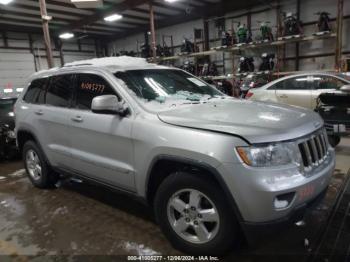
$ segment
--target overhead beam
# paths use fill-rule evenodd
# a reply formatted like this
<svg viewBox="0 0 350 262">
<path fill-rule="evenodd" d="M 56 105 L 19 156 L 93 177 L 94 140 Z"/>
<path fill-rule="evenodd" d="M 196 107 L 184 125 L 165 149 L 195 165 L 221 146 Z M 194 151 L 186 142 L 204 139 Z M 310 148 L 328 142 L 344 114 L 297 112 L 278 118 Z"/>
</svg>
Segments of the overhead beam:
<svg viewBox="0 0 350 262">
<path fill-rule="evenodd" d="M 232 10 L 229 5 L 219 2 L 221 3 L 216 3 L 205 5 L 207 6 L 199 7 L 195 8 L 191 14 L 181 15 L 176 15 L 170 16 L 164 19 L 158 20 L 155 26 L 159 28 L 167 27 L 172 25 L 186 22 L 191 21 L 198 19 L 202 19 L 204 17 L 208 17 L 216 15 L 217 16 L 222 16 L 226 12 Z M 116 40 L 116 39 L 132 35 L 150 30 L 149 24 L 133 29 L 129 30 L 124 33 L 118 34 L 118 37 L 110 40 Z"/>
<path fill-rule="evenodd" d="M 71 30 L 79 28 L 83 28 L 86 25 L 92 24 L 96 22 L 113 13 L 120 13 L 126 10 L 128 10 L 138 6 L 146 3 L 150 1 L 148 0 L 127 0 L 123 2 L 118 4 L 111 4 L 109 5 L 105 4 L 106 7 L 104 9 L 98 10 L 92 15 L 85 16 L 84 18 L 78 21 L 72 23 L 67 26 L 66 26 L 61 29 L 62 31 L 67 30 Z"/>
</svg>

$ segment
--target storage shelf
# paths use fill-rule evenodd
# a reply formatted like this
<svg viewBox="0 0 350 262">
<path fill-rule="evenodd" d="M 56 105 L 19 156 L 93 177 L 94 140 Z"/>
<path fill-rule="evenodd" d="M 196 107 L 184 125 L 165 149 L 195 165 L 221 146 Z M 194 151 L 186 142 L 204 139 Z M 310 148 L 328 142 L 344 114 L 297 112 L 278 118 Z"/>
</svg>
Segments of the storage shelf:
<svg viewBox="0 0 350 262">
<path fill-rule="evenodd" d="M 224 52 L 228 52 L 233 53 L 249 49 L 260 48 L 270 46 L 278 46 L 286 44 L 293 43 L 311 41 L 324 39 L 331 38 L 335 38 L 337 33 L 329 33 L 327 34 L 320 35 L 302 36 L 288 39 L 278 40 L 271 42 L 254 42 L 246 44 L 239 44 L 232 47 L 224 48 L 217 47 L 212 49 L 208 51 L 199 52 L 187 54 L 181 54 L 169 57 L 165 57 L 149 58 L 148 61 L 154 63 L 159 63 L 163 61 L 168 61 L 177 60 L 182 58 L 201 57 Z"/>
</svg>

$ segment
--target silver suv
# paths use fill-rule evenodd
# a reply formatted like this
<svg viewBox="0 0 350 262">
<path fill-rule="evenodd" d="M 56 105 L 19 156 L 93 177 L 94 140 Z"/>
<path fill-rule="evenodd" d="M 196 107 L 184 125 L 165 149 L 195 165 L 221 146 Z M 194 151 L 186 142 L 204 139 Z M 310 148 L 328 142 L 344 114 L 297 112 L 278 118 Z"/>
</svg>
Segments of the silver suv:
<svg viewBox="0 0 350 262">
<path fill-rule="evenodd" d="M 82 180 L 95 182 L 120 190 L 144 200 L 154 209 L 156 219 L 166 236 L 177 249 L 193 254 L 222 254 L 230 250 L 242 236 L 251 239 L 252 228 L 300 219 L 305 207 L 324 192 L 327 187 L 335 165 L 334 150 L 329 146 L 321 118 L 314 112 L 300 108 L 234 99 L 226 96 L 199 79 L 181 70 L 147 64 L 142 60 L 130 59 L 130 64 L 111 58 L 92 60 L 38 73 L 31 78 L 27 87 L 15 105 L 17 143 L 23 154 L 24 163 L 30 180 L 36 187 L 43 188 L 52 187 L 62 175 L 77 177 Z"/>
</svg>

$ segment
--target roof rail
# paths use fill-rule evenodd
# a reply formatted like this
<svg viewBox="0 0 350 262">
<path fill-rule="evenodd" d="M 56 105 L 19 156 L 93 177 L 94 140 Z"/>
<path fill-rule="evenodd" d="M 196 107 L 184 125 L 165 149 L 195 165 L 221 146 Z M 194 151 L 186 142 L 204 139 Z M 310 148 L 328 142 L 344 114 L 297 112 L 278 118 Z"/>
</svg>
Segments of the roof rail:
<svg viewBox="0 0 350 262">
<path fill-rule="evenodd" d="M 65 67 L 72 67 L 81 66 L 92 65 L 94 64 L 88 63 L 83 63 L 81 64 L 67 65 L 62 66 Z"/>
</svg>

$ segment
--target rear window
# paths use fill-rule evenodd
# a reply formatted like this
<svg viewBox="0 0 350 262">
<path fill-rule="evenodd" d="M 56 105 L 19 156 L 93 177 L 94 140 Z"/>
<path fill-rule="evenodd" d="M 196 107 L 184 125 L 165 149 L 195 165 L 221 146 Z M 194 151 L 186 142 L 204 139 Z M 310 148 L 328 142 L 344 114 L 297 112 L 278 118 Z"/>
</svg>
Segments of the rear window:
<svg viewBox="0 0 350 262">
<path fill-rule="evenodd" d="M 41 104 L 45 102 L 44 99 L 45 91 L 47 83 L 47 78 L 43 78 L 45 79 L 39 79 L 33 80 L 28 88 L 26 93 L 24 96 L 23 100 L 28 103 L 39 104 Z"/>
</svg>

